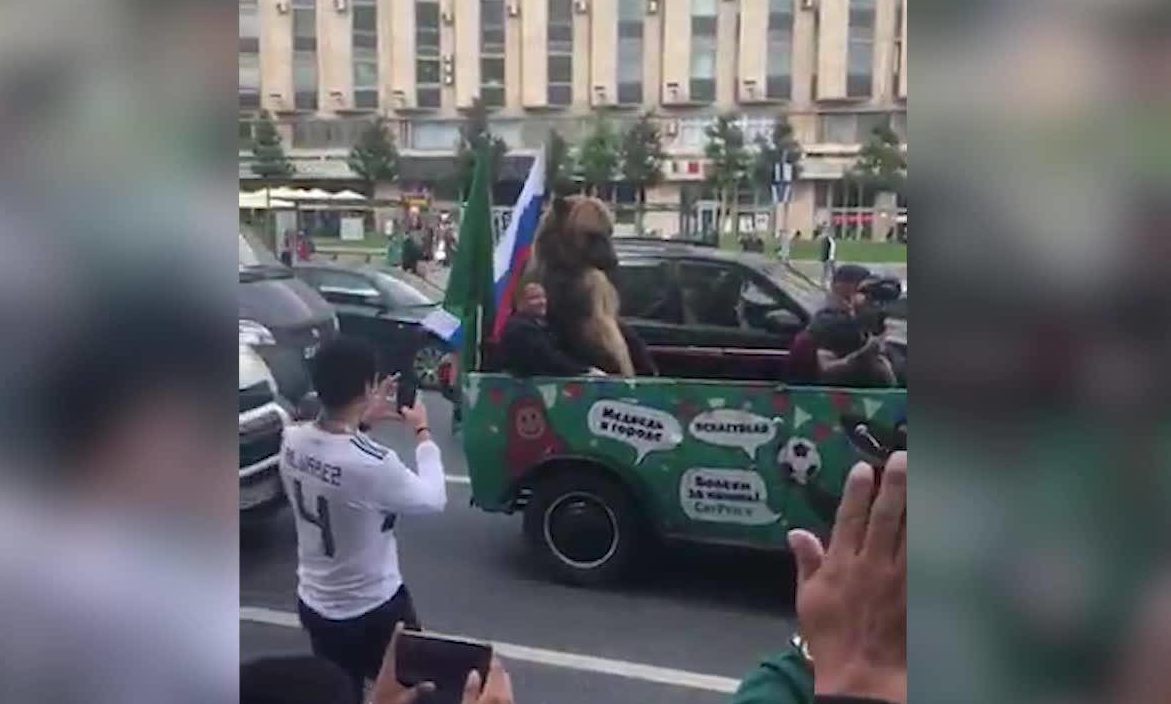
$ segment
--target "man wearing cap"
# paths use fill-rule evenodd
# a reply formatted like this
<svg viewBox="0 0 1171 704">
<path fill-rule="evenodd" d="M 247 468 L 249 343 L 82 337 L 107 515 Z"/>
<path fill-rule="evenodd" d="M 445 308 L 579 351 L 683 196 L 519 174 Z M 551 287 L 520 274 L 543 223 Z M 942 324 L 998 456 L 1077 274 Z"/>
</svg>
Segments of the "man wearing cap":
<svg viewBox="0 0 1171 704">
<path fill-rule="evenodd" d="M 867 268 L 856 264 L 843 264 L 834 271 L 825 306 L 816 313 L 810 325 L 809 330 L 817 349 L 818 379 L 821 383 L 850 386 L 888 387 L 897 385 L 897 379 L 890 361 L 884 353 L 882 338 L 864 318 L 869 305 L 864 294 L 860 292 L 861 285 L 873 276 Z"/>
</svg>

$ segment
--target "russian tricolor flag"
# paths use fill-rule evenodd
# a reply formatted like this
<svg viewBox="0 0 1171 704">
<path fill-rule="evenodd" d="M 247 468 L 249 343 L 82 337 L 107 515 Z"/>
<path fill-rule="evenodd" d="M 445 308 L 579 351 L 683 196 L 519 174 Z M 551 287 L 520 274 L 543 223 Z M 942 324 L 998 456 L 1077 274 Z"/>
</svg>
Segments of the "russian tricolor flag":
<svg viewBox="0 0 1171 704">
<path fill-rule="evenodd" d="M 493 277 L 495 293 L 495 319 L 489 339 L 497 341 L 511 312 L 513 296 L 530 257 L 545 194 L 545 167 L 543 149 L 535 158 L 517 201 L 513 208 L 510 221 L 494 250 Z"/>
</svg>

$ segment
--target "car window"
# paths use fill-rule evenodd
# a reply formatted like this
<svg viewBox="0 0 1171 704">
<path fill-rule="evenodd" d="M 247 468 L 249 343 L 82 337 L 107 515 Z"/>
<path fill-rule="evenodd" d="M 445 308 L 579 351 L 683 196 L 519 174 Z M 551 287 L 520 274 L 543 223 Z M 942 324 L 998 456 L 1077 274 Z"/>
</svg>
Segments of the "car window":
<svg viewBox="0 0 1171 704">
<path fill-rule="evenodd" d="M 349 272 L 330 270 L 316 270 L 313 283 L 322 294 L 339 294 L 357 297 L 380 297 L 380 294 L 367 279 L 363 276 Z"/>
<path fill-rule="evenodd" d="M 710 262 L 688 261 L 680 264 L 680 284 L 683 300 L 684 324 L 712 326 L 771 334 L 774 328 L 768 324 L 768 315 L 779 310 L 789 310 L 800 320 L 800 308 L 783 296 L 763 277 L 746 268 L 733 264 Z"/>
<path fill-rule="evenodd" d="M 613 276 L 614 284 L 618 291 L 621 303 L 621 315 L 626 318 L 673 323 L 678 323 L 678 316 L 674 288 L 671 282 L 668 268 L 666 262 L 648 261 L 627 261 L 621 262 Z"/>
<path fill-rule="evenodd" d="M 745 271 L 738 266 L 716 262 L 684 261 L 679 264 L 679 283 L 682 299 L 683 324 L 737 328 L 742 327 L 738 311 L 745 282 Z"/>
<path fill-rule="evenodd" d="M 428 296 L 423 292 L 407 283 L 389 274 L 378 274 L 377 278 L 380 286 L 388 298 L 393 307 L 410 307 L 429 306 L 436 303 L 435 299 Z"/>
</svg>

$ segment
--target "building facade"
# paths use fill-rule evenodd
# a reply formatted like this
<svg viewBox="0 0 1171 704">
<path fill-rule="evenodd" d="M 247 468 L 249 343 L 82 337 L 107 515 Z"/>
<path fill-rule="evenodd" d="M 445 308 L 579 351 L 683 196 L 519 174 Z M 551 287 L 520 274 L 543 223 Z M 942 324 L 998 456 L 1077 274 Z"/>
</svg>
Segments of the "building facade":
<svg viewBox="0 0 1171 704">
<path fill-rule="evenodd" d="M 703 224 L 715 209 L 703 185 L 705 128 L 717 114 L 737 112 L 749 141 L 769 129 L 776 115 L 786 115 L 806 153 L 789 205 L 777 211 L 782 226 L 809 233 L 816 222 L 867 222 L 879 235 L 906 216 L 892 197 L 850 194 L 841 181 L 873 127 L 888 124 L 905 144 L 907 84 L 907 0 L 240 0 L 240 100 L 242 140 L 259 110 L 268 110 L 278 122 L 301 181 L 354 185 L 345 157 L 364 124 L 375 114 L 390 119 L 403 158 L 403 188 L 427 185 L 450 167 L 464 114 L 477 98 L 491 110 L 490 127 L 518 157 L 536 153 L 554 128 L 574 144 L 597 114 L 607 115 L 618 127 L 647 111 L 659 122 L 667 155 L 663 184 L 648 193 L 648 227 L 669 234 Z M 241 180 L 248 180 L 247 153 L 241 148 Z M 767 207 L 755 199 L 744 204 L 748 213 Z"/>
</svg>

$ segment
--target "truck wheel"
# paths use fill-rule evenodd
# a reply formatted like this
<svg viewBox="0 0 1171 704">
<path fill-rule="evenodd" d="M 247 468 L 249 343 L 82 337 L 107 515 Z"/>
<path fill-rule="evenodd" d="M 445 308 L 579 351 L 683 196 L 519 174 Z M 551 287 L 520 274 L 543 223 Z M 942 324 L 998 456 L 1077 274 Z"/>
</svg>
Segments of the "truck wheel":
<svg viewBox="0 0 1171 704">
<path fill-rule="evenodd" d="M 642 538 L 641 527 L 636 517 L 634 501 L 623 487 L 606 476 L 585 469 L 555 475 L 535 486 L 524 513 L 524 530 L 529 543 L 557 579 L 572 584 L 592 586 L 613 583 L 624 575 L 631 564 Z"/>
</svg>

